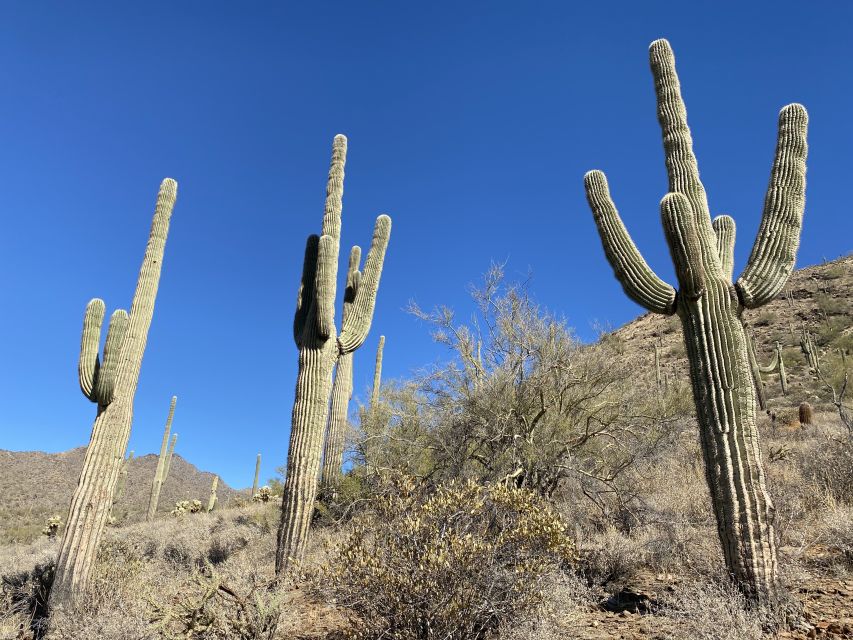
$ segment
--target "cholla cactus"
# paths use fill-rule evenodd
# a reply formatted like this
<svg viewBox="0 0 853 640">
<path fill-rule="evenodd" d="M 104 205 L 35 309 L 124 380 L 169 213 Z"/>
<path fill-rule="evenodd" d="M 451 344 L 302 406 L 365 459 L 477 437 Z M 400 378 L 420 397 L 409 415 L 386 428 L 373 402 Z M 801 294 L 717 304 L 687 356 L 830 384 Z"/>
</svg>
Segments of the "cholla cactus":
<svg viewBox="0 0 853 640">
<path fill-rule="evenodd" d="M 391 219 L 383 214 L 377 218 L 372 241 L 354 299 L 338 334 L 334 322 L 344 171 L 347 142 L 345 136 L 339 135 L 334 140 L 321 236 L 312 235 L 308 238 L 294 321 L 294 337 L 300 353 L 281 515 L 276 554 L 276 574 L 282 573 L 293 560 L 300 561 L 303 556 L 317 492 L 324 433 L 327 425 L 333 368 L 341 355 L 351 353 L 364 342 L 371 324 L 383 262 L 390 234 Z"/>
<path fill-rule="evenodd" d="M 755 309 L 771 301 L 785 285 L 795 261 L 804 206 L 807 114 L 800 104 L 787 105 L 780 113 L 778 142 L 759 232 L 744 272 L 733 282 L 734 221 L 726 215 L 712 221 L 704 187 L 700 179 L 671 46 L 664 40 L 657 40 L 650 46 L 650 59 L 657 97 L 658 117 L 662 129 L 669 188 L 661 203 L 662 222 L 679 283 L 678 292 L 652 271 L 631 239 L 618 214 L 602 171 L 590 171 L 585 178 L 586 192 L 608 260 L 629 298 L 655 313 L 678 314 L 682 324 L 701 436 L 700 441 L 720 540 L 729 572 L 748 598 L 761 606 L 773 602 L 779 582 L 773 525 L 774 509 L 767 491 L 756 426 L 756 395 L 750 369 L 748 343 L 741 320 L 743 309 Z"/>
<path fill-rule="evenodd" d="M 266 503 L 272 500 L 274 496 L 270 487 L 265 485 L 258 490 L 252 497 L 252 501 L 258 503 Z"/>
<path fill-rule="evenodd" d="M 185 500 L 176 502 L 175 507 L 171 512 L 172 517 L 178 517 L 188 514 L 186 513 L 192 514 L 200 512 L 202 509 L 202 505 L 201 501 L 195 499 L 191 501 Z"/>
<path fill-rule="evenodd" d="M 62 527 L 63 523 L 61 517 L 57 515 L 53 515 L 47 520 L 46 524 L 41 533 L 50 539 L 54 539 L 57 535 Z"/>
<path fill-rule="evenodd" d="M 146 519 L 150 521 L 155 517 L 162 485 L 168 472 L 168 468 L 170 461 L 170 457 L 173 452 L 176 438 L 172 440 L 172 449 L 171 454 L 168 449 L 170 433 L 177 399 L 174 395 L 171 400 L 162 440 L 160 453 L 157 466 L 153 480 Z"/>
<path fill-rule="evenodd" d="M 167 178 L 160 187 L 150 233 L 129 316 L 126 321 L 123 312 L 113 313 L 102 363 L 98 361 L 97 348 L 104 307 L 101 300 L 90 301 L 84 321 L 79 368 L 80 385 L 84 394 L 98 405 L 97 412 L 80 477 L 74 492 L 58 557 L 49 605 L 53 609 L 65 607 L 85 590 L 90 580 L 103 530 L 109 516 L 129 437 L 133 414 L 133 403 L 143 356 L 152 319 L 172 210 L 176 197 L 177 183 Z"/>
</svg>

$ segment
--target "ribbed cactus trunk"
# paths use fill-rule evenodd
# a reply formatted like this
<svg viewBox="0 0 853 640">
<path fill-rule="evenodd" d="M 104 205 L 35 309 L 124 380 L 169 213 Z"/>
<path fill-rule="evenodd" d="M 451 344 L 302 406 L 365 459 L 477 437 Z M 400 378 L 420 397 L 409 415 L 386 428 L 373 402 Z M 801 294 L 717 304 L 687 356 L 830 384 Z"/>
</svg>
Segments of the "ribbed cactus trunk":
<svg viewBox="0 0 853 640">
<path fill-rule="evenodd" d="M 213 511 L 216 506 L 218 498 L 217 497 L 217 491 L 219 479 L 217 474 L 213 479 L 206 511 L 209 513 Z"/>
<path fill-rule="evenodd" d="M 259 482 L 259 477 L 261 465 L 261 453 L 257 454 L 252 491 L 252 497 L 258 494 Z"/>
<path fill-rule="evenodd" d="M 775 347 L 773 359 L 770 364 L 759 368 L 762 373 L 769 373 L 778 372 L 783 395 L 787 395 L 788 389 L 787 378 L 782 349 L 781 345 L 777 340 Z"/>
<path fill-rule="evenodd" d="M 169 453 L 168 448 L 171 429 L 177 397 L 173 396 L 171 400 L 162 440 L 160 453 L 156 470 L 152 485 L 146 519 L 149 521 L 155 518 L 158 505 L 161 488 L 166 476 L 169 462 Z"/>
<path fill-rule="evenodd" d="M 651 44 L 650 53 L 669 180 L 669 192 L 661 202 L 661 217 L 679 283 L 678 292 L 654 273 L 642 257 L 627 232 L 610 197 L 606 177 L 599 171 L 591 171 L 585 178 L 586 191 L 608 260 L 628 296 L 652 312 L 678 315 L 682 323 L 699 426 L 701 447 L 719 535 L 730 576 L 753 603 L 762 606 L 774 603 L 779 584 L 773 525 L 774 510 L 766 487 L 756 428 L 756 394 L 750 367 L 747 339 L 741 317 L 744 310 L 758 308 L 771 300 L 780 292 L 793 268 L 800 233 L 804 203 L 807 114 L 803 106 L 792 104 L 780 111 L 778 142 L 761 224 L 747 266 L 736 282 L 732 283 L 734 221 L 725 215 L 712 222 L 695 157 L 671 47 L 664 39 Z"/>
<path fill-rule="evenodd" d="M 763 412 L 767 407 L 766 395 L 763 381 L 761 375 L 761 368 L 758 363 L 754 338 L 747 327 L 745 326 L 744 334 L 747 342 L 747 352 L 751 374 L 756 393 L 756 397 L 759 407 Z"/>
<path fill-rule="evenodd" d="M 390 234 L 391 219 L 383 215 L 377 218 L 372 243 L 365 264 L 364 275 L 356 274 L 357 290 L 338 335 L 335 327 L 334 314 L 340 235 L 344 169 L 347 144 L 345 136 L 335 137 L 326 194 L 326 202 L 321 235 L 308 237 L 294 323 L 294 338 L 299 351 L 299 367 L 297 379 L 276 557 L 276 573 L 281 574 L 293 563 L 302 561 L 318 486 L 323 442 L 328 420 L 333 367 L 342 354 L 351 353 L 364 342 L 370 327 L 385 253 Z"/>
<path fill-rule="evenodd" d="M 353 351 L 339 354 L 335 370 L 327 432 L 324 443 L 321 485 L 331 487 L 338 483 L 342 476 L 342 469 L 348 420 L 348 410 L 353 391 Z M 345 323 L 355 301 L 360 283 L 359 265 L 361 256 L 361 248 L 355 245 L 351 250 L 347 275 L 347 285 L 344 296 L 342 322 Z"/>
<path fill-rule="evenodd" d="M 353 353 L 340 355 L 336 366 L 331 401 L 328 430 L 324 446 L 324 451 L 321 484 L 325 486 L 332 486 L 338 483 L 342 476 L 342 469 L 347 427 L 348 410 L 353 390 Z"/>
<path fill-rule="evenodd" d="M 164 252 L 177 186 L 175 180 L 167 179 L 161 184 L 149 237 L 129 317 L 123 323 L 120 319 L 124 312 L 113 314 L 105 348 L 103 365 L 99 366 L 97 352 L 100 323 L 97 310 L 102 320 L 104 305 L 100 300 L 93 301 L 87 309 L 81 346 L 80 369 L 81 388 L 88 397 L 99 405 L 78 484 L 73 494 L 65 531 L 58 556 L 54 581 L 50 596 L 50 607 L 55 608 L 68 606 L 87 589 L 103 530 L 109 516 L 131 429 L 133 406 L 143 356 L 153 315 Z M 113 332 L 118 331 L 121 324 L 126 324 L 121 340 Z"/>
<path fill-rule="evenodd" d="M 166 482 L 168 478 L 171 466 L 172 461 L 174 456 L 174 452 L 176 444 L 178 438 L 178 434 L 176 433 L 172 435 L 172 436 L 166 461 L 163 472 L 162 483 Z"/>
</svg>

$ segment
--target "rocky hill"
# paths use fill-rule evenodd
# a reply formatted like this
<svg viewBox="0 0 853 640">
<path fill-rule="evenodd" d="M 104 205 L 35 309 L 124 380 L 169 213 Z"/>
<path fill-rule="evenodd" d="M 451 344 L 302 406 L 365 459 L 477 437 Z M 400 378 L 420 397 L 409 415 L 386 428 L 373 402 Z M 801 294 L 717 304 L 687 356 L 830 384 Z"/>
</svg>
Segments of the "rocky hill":
<svg viewBox="0 0 853 640">
<path fill-rule="evenodd" d="M 853 372 L 853 255 L 820 265 L 811 266 L 795 272 L 784 289 L 774 301 L 759 309 L 746 312 L 744 319 L 752 334 L 759 364 L 766 365 L 773 360 L 775 341 L 782 345 L 789 387 L 788 394 L 783 396 L 778 373 L 762 374 L 768 409 L 778 417 L 784 419 L 804 400 L 826 411 L 834 411 L 827 382 L 839 388 L 845 369 Z M 631 362 L 639 376 L 648 379 L 655 376 L 654 347 L 658 346 L 663 381 L 687 380 L 687 360 L 679 318 L 648 313 L 613 332 L 611 336 L 623 342 L 627 362 Z M 810 370 L 800 344 L 801 334 L 804 327 L 813 335 L 819 354 L 819 361 L 825 382 L 820 380 Z"/>
<path fill-rule="evenodd" d="M 60 453 L 0 451 L 0 544 L 15 541 L 28 541 L 38 536 L 47 519 L 53 515 L 60 515 L 64 520 L 83 462 L 85 448 L 81 447 Z M 200 499 L 206 504 L 214 474 L 200 470 L 176 453 L 171 464 L 168 478 L 162 487 L 158 512 L 168 513 L 179 500 Z M 133 460 L 129 465 L 127 482 L 123 497 L 114 506 L 114 516 L 119 520 L 136 521 L 144 519 L 157 462 L 157 455 L 149 454 Z M 225 505 L 241 494 L 220 480 L 217 493 L 220 504 Z"/>
</svg>

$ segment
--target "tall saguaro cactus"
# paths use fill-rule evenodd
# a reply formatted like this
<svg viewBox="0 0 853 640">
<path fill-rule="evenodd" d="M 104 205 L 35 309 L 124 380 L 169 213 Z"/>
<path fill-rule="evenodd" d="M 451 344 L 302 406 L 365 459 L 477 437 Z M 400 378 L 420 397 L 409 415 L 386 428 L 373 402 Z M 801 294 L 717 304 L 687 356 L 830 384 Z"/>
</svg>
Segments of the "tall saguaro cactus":
<svg viewBox="0 0 853 640">
<path fill-rule="evenodd" d="M 167 470 L 170 462 L 170 454 L 168 450 L 170 434 L 176 403 L 177 397 L 173 396 L 171 400 L 167 419 L 164 430 L 160 453 L 156 470 L 152 485 L 146 519 L 149 521 L 155 518 L 161 489 L 168 472 Z"/>
<path fill-rule="evenodd" d="M 371 408 L 376 407 L 378 403 L 381 384 L 382 365 L 385 340 L 385 336 L 383 334 L 379 339 L 375 362 L 374 376 L 371 397 Z M 478 344 L 478 353 L 479 351 L 479 342 Z"/>
<path fill-rule="evenodd" d="M 98 362 L 97 347 L 104 304 L 98 300 L 90 302 L 85 316 L 79 368 L 81 389 L 85 395 L 98 405 L 97 413 L 78 484 L 73 494 L 66 526 L 57 561 L 55 577 L 50 596 L 50 607 L 69 606 L 86 588 L 90 579 L 100 540 L 110 512 L 131 429 L 133 406 L 143 356 L 153 315 L 166 241 L 178 185 L 173 179 L 165 179 L 160 187 L 150 233 L 127 323 L 116 319 L 123 314 L 113 314 L 102 363 Z M 123 323 L 125 327 L 120 338 L 117 332 Z"/>
<path fill-rule="evenodd" d="M 624 226 L 611 199 L 604 173 L 592 170 L 585 177 L 586 192 L 608 260 L 627 295 L 648 310 L 663 314 L 678 314 L 682 322 L 699 425 L 707 479 L 727 567 L 733 579 L 752 602 L 761 606 L 772 603 L 778 588 L 778 570 L 773 528 L 774 509 L 767 491 L 756 426 L 756 395 L 751 375 L 747 342 L 741 316 L 744 309 L 755 309 L 772 300 L 784 286 L 794 265 L 804 206 L 807 112 L 800 104 L 787 105 L 780 113 L 777 147 L 759 230 L 747 266 L 737 280 L 732 283 L 732 243 L 719 229 L 734 230 L 733 220 L 727 217 L 713 225 L 693 150 L 672 49 L 666 40 L 657 40 L 650 46 L 650 60 L 656 90 L 658 118 L 662 129 L 669 189 L 660 206 L 663 225 L 679 284 L 678 291 L 658 277 L 643 259 Z"/>
<path fill-rule="evenodd" d="M 164 467 L 162 478 L 162 483 L 165 483 L 168 477 L 172 461 L 174 456 L 174 452 L 176 444 L 178 438 L 178 434 L 176 433 L 172 435 L 168 453 Z"/>
<path fill-rule="evenodd" d="M 115 496 L 113 501 L 114 503 L 121 499 L 123 496 L 126 485 L 129 466 L 134 457 L 134 450 L 131 450 L 125 459 L 121 467 L 118 484 L 116 489 Z"/>
<path fill-rule="evenodd" d="M 324 445 L 321 484 L 325 486 L 333 486 L 341 479 L 347 424 L 348 408 L 353 392 L 353 363 L 354 351 L 339 353 L 335 369 L 327 431 Z M 346 324 L 356 298 L 361 279 L 359 268 L 361 248 L 355 245 L 351 250 L 347 275 L 346 289 L 343 298 L 342 323 Z"/>
<path fill-rule="evenodd" d="M 312 235 L 308 238 L 294 321 L 294 337 L 299 353 L 299 367 L 297 379 L 276 557 L 276 573 L 281 574 L 293 561 L 300 562 L 303 556 L 317 488 L 324 433 L 328 417 L 333 367 L 342 354 L 351 353 L 364 342 L 371 324 L 385 254 L 390 235 L 391 219 L 383 214 L 377 218 L 372 241 L 355 297 L 337 334 L 334 319 L 344 172 L 347 143 L 345 136 L 337 135 L 334 140 L 321 236 Z"/>
</svg>

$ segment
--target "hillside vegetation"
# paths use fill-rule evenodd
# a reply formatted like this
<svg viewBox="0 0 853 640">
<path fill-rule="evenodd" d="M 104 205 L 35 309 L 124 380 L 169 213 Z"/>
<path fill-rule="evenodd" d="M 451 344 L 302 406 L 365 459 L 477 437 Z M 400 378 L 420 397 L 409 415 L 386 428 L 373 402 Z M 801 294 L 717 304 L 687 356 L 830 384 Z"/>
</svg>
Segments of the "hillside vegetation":
<svg viewBox="0 0 853 640">
<path fill-rule="evenodd" d="M 206 498 L 210 477 L 177 457 L 164 489 L 158 521 L 141 523 L 157 459 L 147 455 L 133 465 L 123 508 L 131 515 L 108 529 L 90 593 L 74 614 L 51 618 L 51 637 L 83 640 L 98 638 L 398 638 L 604 639 L 617 638 L 761 638 L 771 623 L 748 613 L 725 575 L 704 475 L 680 329 L 673 319 L 645 315 L 589 345 L 582 345 L 560 319 L 535 305 L 523 287 L 505 282 L 495 269 L 474 296 L 482 312 L 477 325 L 458 324 L 450 310 L 412 311 L 432 324 L 438 342 L 448 347 L 451 359 L 408 380 L 385 382 L 375 405 L 363 407 L 346 440 L 353 466 L 335 492 L 322 493 L 314 511 L 312 536 L 304 563 L 282 583 L 275 583 L 274 562 L 280 498 L 266 504 L 241 503 L 206 514 L 166 515 L 178 498 Z M 775 531 L 792 628 L 776 637 L 853 637 L 853 439 L 831 399 L 851 365 L 853 318 L 853 257 L 797 271 L 780 297 L 746 319 L 754 331 L 759 362 L 769 362 L 775 340 L 782 343 L 790 388 L 783 396 L 777 374 L 763 374 L 770 412 L 760 416 L 761 446 L 776 513 Z M 39 518 L 65 506 L 80 468 L 81 450 L 54 455 L 4 452 L 0 508 L 11 519 L 30 521 L 29 537 Z M 43 628 L 44 591 L 58 542 L 46 539 L 13 543 L 8 524 L 0 554 L 6 614 L 0 614 L 0 638 L 39 638 Z M 810 371 L 798 344 L 803 324 L 814 334 L 822 370 L 821 379 Z M 814 407 L 811 424 L 801 424 L 797 407 L 806 400 Z M 663 378 L 659 387 L 653 357 L 657 343 Z M 222 505 L 237 494 L 220 486 Z"/>
</svg>

